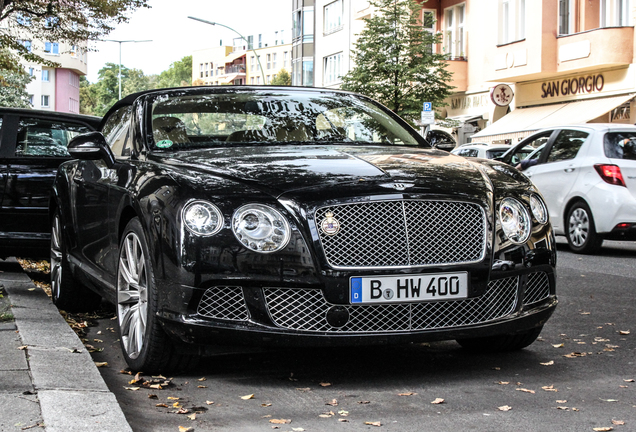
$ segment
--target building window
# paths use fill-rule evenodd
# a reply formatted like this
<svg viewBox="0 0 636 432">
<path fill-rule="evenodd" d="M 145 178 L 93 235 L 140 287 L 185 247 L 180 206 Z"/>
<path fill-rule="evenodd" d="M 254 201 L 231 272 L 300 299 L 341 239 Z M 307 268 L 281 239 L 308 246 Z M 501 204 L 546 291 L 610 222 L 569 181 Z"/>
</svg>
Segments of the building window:
<svg viewBox="0 0 636 432">
<path fill-rule="evenodd" d="M 342 74 L 342 60 L 343 54 L 339 53 L 324 58 L 324 85 L 332 84 L 340 81 Z"/>
<path fill-rule="evenodd" d="M 286 50 L 284 53 L 283 51 L 283 68 L 288 68 L 289 64 L 288 62 L 289 58 L 289 54 Z"/>
<path fill-rule="evenodd" d="M 324 7 L 324 28 L 323 30 L 325 34 L 331 33 L 342 29 L 343 25 L 343 4 L 342 0 L 338 0 L 329 4 Z"/>
<path fill-rule="evenodd" d="M 254 77 L 250 77 L 250 84 L 253 85 L 255 84 L 255 80 Z"/>
<path fill-rule="evenodd" d="M 55 17 L 50 16 L 45 18 L 45 28 L 50 29 L 58 25 L 59 19 L 56 17 Z"/>
<path fill-rule="evenodd" d="M 499 43 L 504 44 L 525 39 L 525 0 L 500 0 L 499 7 L 500 22 L 499 35 Z"/>
<path fill-rule="evenodd" d="M 255 58 L 255 56 L 251 56 L 250 59 L 250 68 L 253 69 L 256 67 Z"/>
<path fill-rule="evenodd" d="M 272 56 L 272 69 L 276 70 L 277 67 L 276 62 L 277 58 L 277 54 L 275 53 L 273 53 Z"/>
<path fill-rule="evenodd" d="M 47 69 L 43 69 L 42 72 L 42 81 L 47 82 L 49 82 L 49 70 Z"/>
<path fill-rule="evenodd" d="M 44 107 L 49 107 L 49 95 L 42 95 L 41 98 L 41 106 Z"/>
<path fill-rule="evenodd" d="M 27 26 L 27 27 L 31 25 L 31 18 L 27 16 L 23 16 L 22 14 L 18 14 L 16 17 L 16 21 L 19 25 L 23 26 Z"/>
<path fill-rule="evenodd" d="M 44 52 L 48 54 L 60 55 L 59 54 L 59 44 L 57 43 L 49 42 L 45 42 L 45 47 Z"/>
<path fill-rule="evenodd" d="M 313 68 L 314 64 L 313 60 L 303 60 L 302 65 L 302 85 L 305 86 L 310 86 L 310 87 L 314 85 L 313 80 Z"/>
<path fill-rule="evenodd" d="M 258 48 L 262 48 L 262 34 L 259 34 L 258 37 Z"/>
<path fill-rule="evenodd" d="M 200 78 L 203 78 L 204 76 L 203 67 L 203 63 L 200 63 Z"/>
<path fill-rule="evenodd" d="M 72 87 L 79 88 L 79 75 L 73 72 L 70 72 L 69 70 L 69 85 Z"/>
<path fill-rule="evenodd" d="M 31 40 L 18 40 L 18 44 L 19 43 L 29 52 L 31 52 L 32 48 L 32 44 Z"/>
<path fill-rule="evenodd" d="M 432 36 L 435 34 L 435 21 L 436 21 L 435 17 L 436 13 L 435 10 L 423 10 L 422 15 L 422 23 L 424 31 L 428 33 Z M 434 45 L 432 42 L 431 44 L 427 44 L 427 48 L 426 52 L 431 55 L 434 51 Z"/>
<path fill-rule="evenodd" d="M 32 107 L 34 104 L 34 96 L 35 95 L 32 94 L 28 95 L 29 102 Z"/>
<path fill-rule="evenodd" d="M 559 20 L 558 33 L 561 35 L 565 35 L 570 34 L 575 32 L 574 27 L 574 9 L 573 0 L 559 0 Z"/>
<path fill-rule="evenodd" d="M 69 98 L 69 112 L 74 113 L 79 113 L 79 101 L 75 99 L 71 98 Z"/>
<path fill-rule="evenodd" d="M 34 69 L 35 68 L 31 67 L 29 69 L 29 74 L 30 76 L 34 76 Z"/>
<path fill-rule="evenodd" d="M 267 75 L 266 78 L 266 83 L 269 84 L 271 83 L 271 75 Z"/>
<path fill-rule="evenodd" d="M 266 67 L 268 70 L 271 69 L 271 54 L 267 54 L 266 57 L 267 60 Z"/>
<path fill-rule="evenodd" d="M 630 11 L 630 0 L 601 0 L 600 5 L 600 24 L 602 27 L 623 26 L 631 26 Z"/>
<path fill-rule="evenodd" d="M 445 52 L 448 58 L 451 59 L 463 58 L 465 54 L 464 25 L 465 11 L 465 3 L 464 3 L 445 9 L 445 39 L 444 44 Z"/>
<path fill-rule="evenodd" d="M 313 42 L 314 26 L 314 12 L 313 7 L 309 7 L 294 12 L 293 19 L 293 35 L 295 41 L 301 39 L 303 43 Z"/>
<path fill-rule="evenodd" d="M 77 47 L 76 45 L 72 45 L 70 51 L 71 57 L 76 58 L 78 57 L 77 51 Z"/>
</svg>

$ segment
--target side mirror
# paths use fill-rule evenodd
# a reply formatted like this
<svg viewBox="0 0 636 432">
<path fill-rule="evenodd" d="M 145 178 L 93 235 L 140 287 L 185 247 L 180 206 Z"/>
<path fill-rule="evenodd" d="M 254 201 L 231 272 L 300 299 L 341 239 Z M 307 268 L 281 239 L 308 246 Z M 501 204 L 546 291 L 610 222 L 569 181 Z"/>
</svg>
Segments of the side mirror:
<svg viewBox="0 0 636 432">
<path fill-rule="evenodd" d="M 73 158 L 83 160 L 103 160 L 110 169 L 115 163 L 115 157 L 101 132 L 93 131 L 76 136 L 68 143 L 68 152 Z"/>
</svg>

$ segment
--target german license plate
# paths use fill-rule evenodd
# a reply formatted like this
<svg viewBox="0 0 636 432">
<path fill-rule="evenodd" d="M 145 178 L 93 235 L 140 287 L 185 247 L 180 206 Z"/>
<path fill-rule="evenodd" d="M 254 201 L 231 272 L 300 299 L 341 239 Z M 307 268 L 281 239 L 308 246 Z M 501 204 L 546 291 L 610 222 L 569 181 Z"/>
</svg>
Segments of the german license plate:
<svg viewBox="0 0 636 432">
<path fill-rule="evenodd" d="M 459 272 L 457 273 L 445 273 L 414 275 L 353 277 L 350 280 L 350 300 L 352 304 L 361 303 L 397 303 L 431 301 L 462 299 L 467 297 L 467 291 L 468 279 L 467 272 Z"/>
</svg>

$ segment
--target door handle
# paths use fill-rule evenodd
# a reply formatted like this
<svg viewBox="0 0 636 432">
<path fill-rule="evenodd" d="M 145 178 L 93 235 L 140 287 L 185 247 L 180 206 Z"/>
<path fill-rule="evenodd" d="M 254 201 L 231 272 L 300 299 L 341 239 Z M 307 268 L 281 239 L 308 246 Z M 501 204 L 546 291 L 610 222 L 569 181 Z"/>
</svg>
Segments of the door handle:
<svg viewBox="0 0 636 432">
<path fill-rule="evenodd" d="M 569 168 L 565 168 L 564 171 L 568 173 L 571 172 L 572 172 L 576 169 L 575 168 L 571 168 L 571 167 Z"/>
</svg>

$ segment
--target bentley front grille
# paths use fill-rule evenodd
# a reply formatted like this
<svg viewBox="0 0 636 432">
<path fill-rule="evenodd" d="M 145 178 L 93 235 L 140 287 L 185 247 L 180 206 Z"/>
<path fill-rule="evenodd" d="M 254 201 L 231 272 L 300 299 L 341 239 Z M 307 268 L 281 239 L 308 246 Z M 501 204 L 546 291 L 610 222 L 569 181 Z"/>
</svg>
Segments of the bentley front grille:
<svg viewBox="0 0 636 432">
<path fill-rule="evenodd" d="M 242 288 L 233 286 L 217 286 L 206 290 L 198 306 L 197 313 L 202 316 L 210 318 L 238 321 L 245 321 L 249 319 L 249 313 L 244 298 Z"/>
<path fill-rule="evenodd" d="M 397 200 L 335 205 L 318 209 L 314 215 L 326 259 L 333 268 L 384 268 L 480 262 L 485 254 L 486 224 L 484 210 L 478 205 L 464 202 L 413 200 Z"/>
<path fill-rule="evenodd" d="M 489 282 L 487 291 L 479 297 L 460 300 L 413 303 L 365 305 L 335 305 L 327 302 L 320 290 L 280 288 L 263 288 L 269 313 L 276 326 L 293 330 L 312 332 L 349 333 L 390 332 L 450 328 L 485 323 L 514 313 L 517 303 L 518 276 Z M 329 311 L 334 308 L 340 308 L 348 313 L 348 320 L 344 320 L 342 326 L 336 327 L 329 323 L 327 317 Z"/>
<path fill-rule="evenodd" d="M 550 297 L 550 286 L 548 276 L 545 272 L 537 272 L 529 275 L 527 284 L 525 290 L 523 303 L 527 305 L 532 304 Z"/>
</svg>

